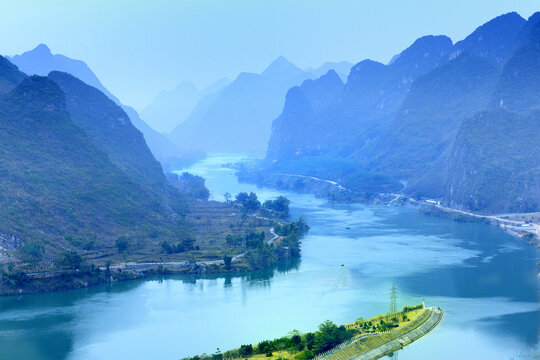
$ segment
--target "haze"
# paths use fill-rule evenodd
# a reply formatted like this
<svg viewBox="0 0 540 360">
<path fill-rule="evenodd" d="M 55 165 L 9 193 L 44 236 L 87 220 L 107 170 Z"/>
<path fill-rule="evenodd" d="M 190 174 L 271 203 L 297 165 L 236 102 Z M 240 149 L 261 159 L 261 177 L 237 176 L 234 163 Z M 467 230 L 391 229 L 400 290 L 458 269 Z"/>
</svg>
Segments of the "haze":
<svg viewBox="0 0 540 360">
<path fill-rule="evenodd" d="M 281 55 L 302 68 L 315 67 L 327 61 L 348 61 L 355 63 L 367 57 L 384 63 L 420 36 L 427 34 L 447 34 L 454 42 L 462 39 L 481 23 L 503 13 L 515 11 L 527 19 L 533 12 L 537 1 L 491 1 L 488 8 L 482 1 L 366 1 L 325 2 L 321 1 L 220 1 L 212 0 L 190 1 L 161 1 L 136 2 L 124 0 L 114 1 L 43 1 L 40 7 L 26 0 L 0 3 L 0 25 L 4 55 L 18 54 L 33 48 L 40 43 L 46 43 L 55 53 L 66 54 L 73 58 L 82 59 L 94 70 L 105 86 L 123 102 L 141 110 L 162 90 L 172 88 L 185 79 L 192 81 L 201 88 L 225 76 L 233 79 L 241 71 L 261 72 L 273 59 Z"/>
</svg>

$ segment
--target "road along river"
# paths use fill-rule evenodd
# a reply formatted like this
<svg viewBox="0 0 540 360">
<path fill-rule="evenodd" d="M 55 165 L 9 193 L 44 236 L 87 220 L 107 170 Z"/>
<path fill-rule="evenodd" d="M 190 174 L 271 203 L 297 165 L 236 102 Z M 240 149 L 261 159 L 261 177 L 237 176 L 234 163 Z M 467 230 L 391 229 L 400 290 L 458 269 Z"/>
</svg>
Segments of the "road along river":
<svg viewBox="0 0 540 360">
<path fill-rule="evenodd" d="M 538 352 L 538 335 L 540 327 L 539 282 L 536 272 L 538 252 L 493 226 L 452 222 L 447 219 L 423 216 L 416 211 L 397 207 L 354 204 L 331 204 L 307 194 L 287 193 L 293 217 L 304 215 L 312 229 L 303 240 L 301 261 L 296 267 L 253 273 L 240 276 L 177 276 L 133 281 L 75 291 L 0 298 L 0 359 L 176 359 L 205 352 L 209 353 L 284 335 L 292 330 L 311 331 L 327 318 L 337 323 L 349 323 L 361 316 L 365 318 L 389 311 L 389 290 L 394 282 L 399 291 L 398 305 L 416 304 L 425 299 L 427 306 L 441 307 L 445 312 L 441 323 L 427 335 L 398 351 L 399 359 L 528 359 Z M 205 177 L 213 198 L 222 200 L 224 192 L 256 191 L 262 199 L 278 196 L 278 191 L 238 183 L 233 170 L 221 165 L 239 160 L 241 156 L 215 154 L 187 170 Z"/>
</svg>

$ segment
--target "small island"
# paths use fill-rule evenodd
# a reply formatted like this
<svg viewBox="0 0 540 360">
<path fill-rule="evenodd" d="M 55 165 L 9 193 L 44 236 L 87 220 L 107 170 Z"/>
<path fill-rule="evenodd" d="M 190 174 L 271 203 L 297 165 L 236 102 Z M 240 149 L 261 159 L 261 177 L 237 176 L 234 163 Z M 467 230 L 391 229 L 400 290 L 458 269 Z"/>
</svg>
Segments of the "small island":
<svg viewBox="0 0 540 360">
<path fill-rule="evenodd" d="M 352 323 L 339 326 L 328 320 L 320 324 L 317 331 L 302 334 L 296 330 L 291 331 L 288 335 L 272 340 L 264 340 L 255 345 L 249 344 L 243 345 L 238 348 L 221 353 L 219 350 L 212 355 L 204 354 L 185 358 L 181 360 L 226 360 L 243 359 L 262 360 L 266 359 L 277 360 L 346 360 L 350 359 L 361 360 L 379 359 L 400 349 L 425 335 L 437 326 L 442 318 L 444 312 L 438 307 L 427 307 L 423 304 L 413 306 L 405 306 L 400 312 L 394 311 L 367 319 L 360 318 Z"/>
</svg>

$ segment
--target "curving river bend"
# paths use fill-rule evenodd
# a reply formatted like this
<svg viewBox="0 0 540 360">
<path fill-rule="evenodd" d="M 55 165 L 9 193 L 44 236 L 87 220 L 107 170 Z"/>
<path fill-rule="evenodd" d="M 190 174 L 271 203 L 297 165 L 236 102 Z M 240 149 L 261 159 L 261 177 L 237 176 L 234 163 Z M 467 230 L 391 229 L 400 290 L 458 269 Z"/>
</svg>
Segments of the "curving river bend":
<svg viewBox="0 0 540 360">
<path fill-rule="evenodd" d="M 388 293 L 393 281 L 399 289 L 399 306 L 426 301 L 427 306 L 440 306 L 446 311 L 443 321 L 432 333 L 397 353 L 400 360 L 415 359 L 526 359 L 538 356 L 540 323 L 539 280 L 536 274 L 538 251 L 494 227 L 486 225 L 457 223 L 450 220 L 420 215 L 417 211 L 403 208 L 354 204 L 331 204 L 307 194 L 284 193 L 292 201 L 291 210 L 293 217 L 304 215 L 312 229 L 303 240 L 301 261 L 295 268 L 272 272 L 261 272 L 239 277 L 217 277 L 175 276 L 164 279 L 148 279 L 67 292 L 0 298 L 0 359 L 175 359 L 204 352 L 213 353 L 218 347 L 223 350 L 284 335 L 293 329 L 311 331 L 326 318 L 338 323 L 350 322 L 360 316 L 369 316 L 388 311 Z M 280 192 L 237 182 L 234 171 L 220 165 L 240 160 L 242 156 L 215 154 L 186 170 L 205 177 L 213 198 L 220 200 L 225 192 L 254 191 L 263 199 L 277 196 Z"/>
</svg>

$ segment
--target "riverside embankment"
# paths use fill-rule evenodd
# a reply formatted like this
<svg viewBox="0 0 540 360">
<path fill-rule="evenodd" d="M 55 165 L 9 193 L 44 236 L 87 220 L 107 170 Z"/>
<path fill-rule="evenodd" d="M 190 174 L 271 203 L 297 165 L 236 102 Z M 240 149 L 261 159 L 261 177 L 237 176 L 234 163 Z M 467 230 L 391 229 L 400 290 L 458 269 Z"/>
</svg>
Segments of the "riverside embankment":
<svg viewBox="0 0 540 360">
<path fill-rule="evenodd" d="M 39 358 L 45 360 L 70 359 L 176 359 L 205 352 L 238 347 L 285 335 L 294 328 L 302 332 L 315 330 L 322 320 L 329 319 L 338 325 L 354 321 L 359 315 L 372 316 L 386 312 L 388 308 L 388 290 L 394 282 L 399 291 L 398 306 L 415 303 L 423 299 L 444 309 L 444 320 L 428 335 L 398 351 L 400 360 L 430 359 L 435 357 L 439 360 L 472 359 L 507 360 L 513 358 L 523 358 L 537 350 L 540 317 L 536 268 L 537 250 L 510 236 L 497 227 L 478 223 L 462 223 L 435 216 L 425 216 L 417 211 L 402 207 L 333 203 L 311 195 L 265 188 L 238 183 L 233 170 L 223 167 L 224 163 L 241 161 L 241 156 L 214 155 L 186 171 L 205 177 L 214 199 L 224 200 L 223 194 L 255 191 L 262 201 L 282 194 L 291 200 L 291 218 L 303 215 L 311 229 L 303 240 L 301 261 L 295 268 L 237 274 L 226 273 L 220 275 L 194 274 L 162 276 L 115 283 L 71 291 L 0 298 L 0 349 L 3 357 L 10 359 L 34 359 L 36 348 L 41 351 Z"/>
<path fill-rule="evenodd" d="M 434 307 L 424 309 L 410 324 L 408 324 L 396 330 L 386 332 L 381 334 L 365 335 L 352 340 L 330 351 L 322 356 L 316 358 L 316 360 L 375 360 L 401 349 L 405 346 L 419 339 L 431 331 L 438 325 L 442 318 L 443 312 L 440 308 Z"/>
</svg>

